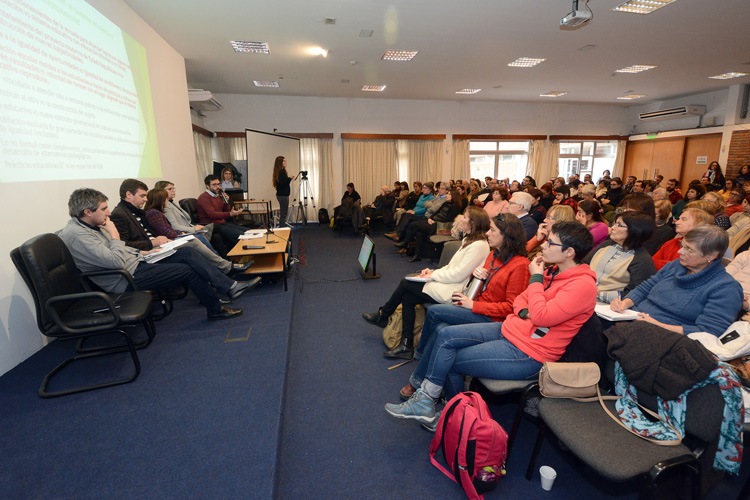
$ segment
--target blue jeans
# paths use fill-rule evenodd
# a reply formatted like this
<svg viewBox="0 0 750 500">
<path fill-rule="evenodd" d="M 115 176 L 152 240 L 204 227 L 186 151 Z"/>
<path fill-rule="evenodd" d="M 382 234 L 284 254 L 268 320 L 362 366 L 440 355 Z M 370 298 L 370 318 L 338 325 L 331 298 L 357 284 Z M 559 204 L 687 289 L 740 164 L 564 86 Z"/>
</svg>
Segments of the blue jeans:
<svg viewBox="0 0 750 500">
<path fill-rule="evenodd" d="M 541 363 L 528 356 L 501 335 L 501 322 L 461 325 L 443 327 L 436 337 L 430 355 L 429 365 L 424 378 L 437 386 L 443 387 L 448 399 L 464 389 L 464 375 L 487 378 L 509 380 L 532 380 L 542 367 Z"/>
<path fill-rule="evenodd" d="M 416 351 L 416 358 L 420 360 L 425 352 L 429 361 L 429 348 L 434 343 L 429 340 L 434 338 L 440 330 L 446 326 L 467 324 L 474 323 L 484 323 L 493 321 L 490 317 L 474 313 L 468 309 L 450 304 L 437 304 L 428 308 L 420 339 L 419 345 Z"/>
</svg>

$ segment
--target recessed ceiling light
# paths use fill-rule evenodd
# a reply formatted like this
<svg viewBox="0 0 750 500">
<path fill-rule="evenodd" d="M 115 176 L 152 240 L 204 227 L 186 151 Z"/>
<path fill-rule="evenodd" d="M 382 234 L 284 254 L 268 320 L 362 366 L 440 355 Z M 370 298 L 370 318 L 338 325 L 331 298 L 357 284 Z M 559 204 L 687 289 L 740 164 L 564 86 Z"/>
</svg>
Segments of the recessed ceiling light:
<svg viewBox="0 0 750 500">
<path fill-rule="evenodd" d="M 721 80 L 734 78 L 746 76 L 748 75 L 748 73 L 734 72 L 729 72 L 727 73 L 711 76 L 708 78 L 715 79 L 721 79 Z"/>
<path fill-rule="evenodd" d="M 676 0 L 629 0 L 613 9 L 613 10 L 621 12 L 641 14 L 648 14 L 656 10 L 674 2 Z"/>
<path fill-rule="evenodd" d="M 410 61 L 417 55 L 418 51 L 407 51 L 387 50 L 381 58 L 382 60 L 393 61 Z"/>
<path fill-rule="evenodd" d="M 491 88 L 496 89 L 502 88 L 502 85 L 496 85 Z"/>
<path fill-rule="evenodd" d="M 269 47 L 267 42 L 239 41 L 230 41 L 231 45 L 236 52 L 254 53 L 258 53 L 269 54 Z"/>
<path fill-rule="evenodd" d="M 596 47 L 596 45 L 590 44 L 583 46 L 576 50 L 584 52 L 587 51 L 588 51 Z"/>
<path fill-rule="evenodd" d="M 325 18 L 324 20 L 324 24 L 329 25 L 335 25 L 336 23 L 336 18 Z"/>
<path fill-rule="evenodd" d="M 253 81 L 254 85 L 257 87 L 275 88 L 279 87 L 279 83 L 276 81 Z"/>
<path fill-rule="evenodd" d="M 340 82 L 344 84 L 346 84 L 350 83 L 350 79 L 341 79 Z"/>
<path fill-rule="evenodd" d="M 549 91 L 539 95 L 541 96 L 539 97 L 559 97 L 568 94 L 568 92 L 566 91 Z"/>
<path fill-rule="evenodd" d="M 513 67 L 518 67 L 529 68 L 535 66 L 547 60 L 543 58 L 535 58 L 521 57 L 516 60 L 508 64 L 508 66 Z"/>
<path fill-rule="evenodd" d="M 630 100 L 639 99 L 645 97 L 645 95 L 637 94 L 626 94 L 628 95 L 618 96 L 617 99 L 620 100 Z"/>
<path fill-rule="evenodd" d="M 387 85 L 363 85 L 361 89 L 362 91 L 375 92 L 381 92 L 385 90 L 386 86 Z"/>
<path fill-rule="evenodd" d="M 467 88 L 454 92 L 457 94 L 475 94 L 481 91 L 481 89 L 474 89 Z"/>
<path fill-rule="evenodd" d="M 366 30 L 362 29 L 359 33 L 359 37 L 372 37 L 373 34 L 373 30 Z"/>
<path fill-rule="evenodd" d="M 617 73 L 637 73 L 645 71 L 656 68 L 658 66 L 648 65 L 634 65 L 616 70 Z"/>
</svg>

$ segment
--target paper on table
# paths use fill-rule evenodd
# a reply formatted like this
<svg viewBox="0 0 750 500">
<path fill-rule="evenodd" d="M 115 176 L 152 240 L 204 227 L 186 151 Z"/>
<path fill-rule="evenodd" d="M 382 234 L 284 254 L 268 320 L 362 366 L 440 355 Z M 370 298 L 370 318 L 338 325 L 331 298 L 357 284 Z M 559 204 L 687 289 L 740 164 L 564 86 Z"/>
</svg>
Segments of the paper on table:
<svg viewBox="0 0 750 500">
<path fill-rule="evenodd" d="M 240 241 L 241 240 L 245 240 L 261 238 L 265 236 L 266 234 L 266 230 L 248 230 L 243 234 L 239 236 Z"/>
<path fill-rule="evenodd" d="M 612 321 L 631 321 L 637 319 L 639 313 L 630 309 L 626 310 L 621 313 L 612 310 L 609 304 L 597 303 L 595 307 L 595 313 L 600 317 Z"/>
</svg>

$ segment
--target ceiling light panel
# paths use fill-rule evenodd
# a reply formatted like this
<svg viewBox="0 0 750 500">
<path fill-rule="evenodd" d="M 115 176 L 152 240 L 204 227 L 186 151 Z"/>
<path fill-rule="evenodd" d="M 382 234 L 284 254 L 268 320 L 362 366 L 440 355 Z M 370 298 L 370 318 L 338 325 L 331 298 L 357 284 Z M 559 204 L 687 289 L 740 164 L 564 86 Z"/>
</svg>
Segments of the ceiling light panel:
<svg viewBox="0 0 750 500">
<path fill-rule="evenodd" d="M 270 52 L 267 42 L 243 41 L 229 41 L 235 52 L 252 53 L 258 53 L 269 54 Z"/>
<path fill-rule="evenodd" d="M 616 70 L 617 73 L 638 73 L 652 69 L 656 68 L 658 66 L 648 65 L 634 65 Z"/>
<path fill-rule="evenodd" d="M 544 58 L 535 58 L 521 57 L 516 60 L 508 64 L 508 66 L 512 67 L 516 67 L 529 68 L 535 66 L 547 60 Z"/>
<path fill-rule="evenodd" d="M 621 12 L 640 14 L 648 14 L 656 10 L 674 2 L 676 0 L 630 0 L 617 6 L 613 10 Z"/>
<path fill-rule="evenodd" d="M 540 93 L 540 97 L 558 97 L 563 96 L 568 94 L 568 92 L 566 91 L 548 91 L 548 92 L 541 94 Z"/>
<path fill-rule="evenodd" d="M 723 74 L 711 76 L 708 78 L 722 80 L 736 78 L 746 76 L 748 75 L 748 73 L 734 72 L 729 72 Z"/>
<path fill-rule="evenodd" d="M 369 30 L 362 29 L 359 33 L 359 37 L 372 37 L 373 33 L 373 30 Z"/>
<path fill-rule="evenodd" d="M 640 94 L 629 94 L 617 97 L 618 100 L 630 100 L 639 99 L 647 96 Z"/>
<path fill-rule="evenodd" d="M 481 89 L 474 89 L 467 88 L 454 92 L 457 94 L 475 94 L 481 91 Z"/>
<path fill-rule="evenodd" d="M 253 81 L 254 85 L 257 87 L 271 88 L 275 88 L 279 87 L 279 83 L 276 81 Z"/>
<path fill-rule="evenodd" d="M 398 61 L 402 62 L 407 61 L 411 61 L 418 53 L 418 51 L 403 51 L 389 50 L 385 52 L 381 58 L 382 60 L 393 61 Z"/>
<path fill-rule="evenodd" d="M 361 89 L 362 91 L 373 92 L 381 92 L 385 90 L 386 86 L 387 85 L 363 85 Z"/>
</svg>

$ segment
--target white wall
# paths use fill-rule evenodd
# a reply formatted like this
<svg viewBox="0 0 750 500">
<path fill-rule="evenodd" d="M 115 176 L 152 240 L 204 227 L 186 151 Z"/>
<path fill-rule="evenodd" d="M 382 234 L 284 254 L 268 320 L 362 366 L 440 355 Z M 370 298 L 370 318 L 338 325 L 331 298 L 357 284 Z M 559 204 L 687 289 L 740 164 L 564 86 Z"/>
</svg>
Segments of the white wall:
<svg viewBox="0 0 750 500">
<path fill-rule="evenodd" d="M 444 179 L 449 176 L 451 134 L 624 135 L 632 128 L 629 109 L 621 106 L 538 103 L 513 103 L 454 101 L 423 101 L 376 99 L 352 99 L 258 96 L 221 94 L 216 96 L 225 108 L 216 112 L 207 112 L 204 121 L 205 128 L 215 132 L 238 132 L 248 128 L 270 132 L 276 129 L 280 132 L 321 132 L 334 134 L 333 152 L 334 186 L 335 192 L 343 192 L 343 187 L 348 180 L 343 180 L 341 133 L 446 134 L 443 168 Z M 361 193 L 366 198 L 375 194 Z"/>
<path fill-rule="evenodd" d="M 65 181 L 27 186 L 20 184 L 0 184 L 0 205 L 5 216 L 4 235 L 0 242 L 0 288 L 0 374 L 4 373 L 42 347 L 44 341 L 36 325 L 33 301 L 25 285 L 9 259 L 10 250 L 35 235 L 58 230 L 68 222 L 67 202 L 70 192 L 79 187 L 91 187 L 101 190 L 110 197 L 110 203 L 115 204 L 119 201 L 118 190 L 121 179 L 101 181 Z M 136 39 L 147 49 L 160 152 L 164 177 L 176 183 L 179 195 L 197 194 L 203 187 L 196 173 L 190 116 L 188 104 L 184 59 L 128 7 L 119 0 L 88 0 L 90 4 Z M 160 179 L 141 179 L 149 185 Z"/>
</svg>

